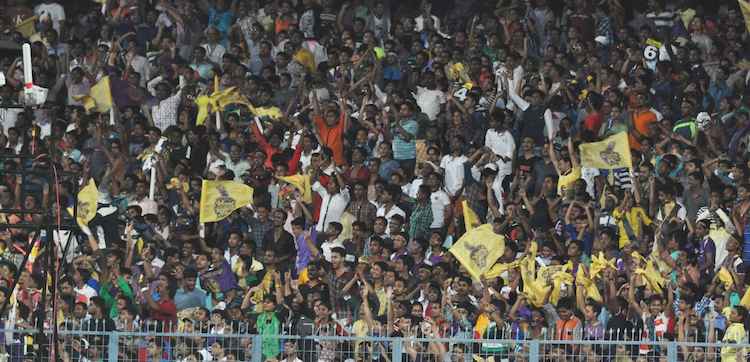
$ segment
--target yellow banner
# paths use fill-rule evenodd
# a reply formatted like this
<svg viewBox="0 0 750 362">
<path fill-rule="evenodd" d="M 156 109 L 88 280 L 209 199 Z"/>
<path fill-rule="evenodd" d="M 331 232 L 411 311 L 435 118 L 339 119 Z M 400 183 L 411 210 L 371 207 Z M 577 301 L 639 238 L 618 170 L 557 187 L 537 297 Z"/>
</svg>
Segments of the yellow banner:
<svg viewBox="0 0 750 362">
<path fill-rule="evenodd" d="M 493 232 L 493 226 L 490 224 L 485 224 L 466 232 L 449 250 L 456 258 L 467 270 L 472 277 L 479 281 L 481 275 L 489 270 L 499 258 L 503 255 L 505 248 L 505 241 L 504 237 Z"/>
<path fill-rule="evenodd" d="M 79 225 L 87 225 L 96 215 L 97 210 L 98 194 L 99 193 L 97 187 L 93 178 L 91 178 L 87 184 L 83 188 L 79 190 L 77 205 L 77 221 Z"/>
<path fill-rule="evenodd" d="M 745 20 L 746 30 L 750 32 L 750 2 L 749 2 L 745 0 L 738 0 L 739 6 L 743 16 L 744 20 Z"/>
<path fill-rule="evenodd" d="M 225 218 L 236 210 L 253 202 L 253 188 L 242 183 L 231 181 L 212 181 L 204 180 L 202 184 L 202 188 L 200 204 L 200 214 L 199 218 L 201 223 L 219 221 Z"/>
<path fill-rule="evenodd" d="M 113 102 L 111 92 L 109 76 L 105 76 L 99 80 L 96 84 L 91 87 L 87 95 L 77 95 L 72 97 L 76 100 L 82 102 L 86 112 L 94 111 L 100 113 L 108 112 L 112 107 Z"/>
<path fill-rule="evenodd" d="M 290 176 L 279 177 L 279 179 L 289 183 L 302 193 L 302 198 L 305 203 L 312 203 L 312 196 L 310 176 L 308 175 L 297 174 Z"/>
<path fill-rule="evenodd" d="M 632 161 L 627 132 L 620 132 L 601 141 L 581 144 L 579 148 L 582 166 L 601 169 L 632 168 Z"/>
</svg>

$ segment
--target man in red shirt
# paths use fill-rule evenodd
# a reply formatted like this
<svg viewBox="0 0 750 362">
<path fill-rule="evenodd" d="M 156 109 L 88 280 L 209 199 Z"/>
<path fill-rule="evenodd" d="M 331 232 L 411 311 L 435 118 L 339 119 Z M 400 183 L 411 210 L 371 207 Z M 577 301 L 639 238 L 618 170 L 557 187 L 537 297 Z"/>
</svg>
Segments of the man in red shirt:
<svg viewBox="0 0 750 362">
<path fill-rule="evenodd" d="M 168 275 L 162 273 L 158 277 L 155 289 L 144 293 L 146 302 L 150 311 L 151 319 L 162 322 L 164 331 L 173 331 L 177 324 L 177 309 L 173 299 L 176 289 L 170 284 Z M 156 293 L 157 301 L 154 294 Z"/>
<path fill-rule="evenodd" d="M 600 112 L 604 101 L 603 97 L 599 93 L 590 92 L 586 99 L 586 107 L 587 115 L 583 123 L 583 136 L 588 140 L 594 140 L 598 135 L 603 122 L 603 118 Z"/>
</svg>

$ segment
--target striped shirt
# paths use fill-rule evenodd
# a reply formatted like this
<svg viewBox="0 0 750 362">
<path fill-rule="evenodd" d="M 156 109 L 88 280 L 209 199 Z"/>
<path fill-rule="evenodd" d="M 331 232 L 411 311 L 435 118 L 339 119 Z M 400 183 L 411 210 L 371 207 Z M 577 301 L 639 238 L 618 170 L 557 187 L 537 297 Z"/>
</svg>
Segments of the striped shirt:
<svg viewBox="0 0 750 362">
<path fill-rule="evenodd" d="M 405 160 L 416 159 L 416 143 L 415 138 L 418 132 L 418 123 L 413 119 L 408 119 L 399 121 L 399 125 L 405 129 L 407 133 L 411 136 L 409 140 L 404 140 L 397 131 L 397 128 L 392 129 L 394 136 L 392 144 L 392 148 L 395 160 Z"/>
</svg>

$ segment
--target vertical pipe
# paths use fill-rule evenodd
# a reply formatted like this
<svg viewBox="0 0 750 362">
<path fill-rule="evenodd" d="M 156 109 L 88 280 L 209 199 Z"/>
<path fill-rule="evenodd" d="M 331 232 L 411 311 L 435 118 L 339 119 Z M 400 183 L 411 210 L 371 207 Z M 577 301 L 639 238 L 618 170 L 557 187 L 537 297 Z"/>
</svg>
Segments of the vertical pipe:
<svg viewBox="0 0 750 362">
<path fill-rule="evenodd" d="M 262 350 L 262 339 L 261 335 L 253 335 L 252 338 L 252 354 L 251 361 L 256 362 L 261 362 L 263 361 Z"/>
</svg>

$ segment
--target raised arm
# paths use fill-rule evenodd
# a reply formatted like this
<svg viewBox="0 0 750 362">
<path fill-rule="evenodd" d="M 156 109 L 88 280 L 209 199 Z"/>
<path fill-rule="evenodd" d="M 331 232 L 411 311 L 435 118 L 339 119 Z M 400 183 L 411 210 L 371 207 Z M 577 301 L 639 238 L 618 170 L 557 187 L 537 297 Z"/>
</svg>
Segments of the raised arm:
<svg viewBox="0 0 750 362">
<path fill-rule="evenodd" d="M 572 210 L 578 205 L 578 201 L 574 200 L 572 200 L 566 212 L 564 218 L 564 222 L 567 224 L 571 224 L 573 223 L 572 216 Z"/>
<path fill-rule="evenodd" d="M 307 246 L 311 253 L 312 258 L 315 259 L 319 259 L 321 255 L 320 251 L 313 241 L 310 231 L 305 231 L 304 237 L 304 241 L 305 241 Z"/>
<path fill-rule="evenodd" d="M 628 302 L 630 306 L 637 314 L 639 318 L 643 315 L 643 311 L 638 303 L 635 298 L 635 281 L 637 277 L 634 273 L 630 278 L 630 282 L 628 290 Z"/>
<path fill-rule="evenodd" d="M 369 330 L 372 330 L 374 325 L 372 314 L 369 303 L 368 298 L 370 290 L 370 285 L 362 278 L 364 284 L 361 291 L 363 312 L 364 316 L 364 320 L 367 325 Z"/>
<path fill-rule="evenodd" d="M 339 98 L 340 116 L 340 121 L 343 122 L 344 133 L 348 130 L 349 126 L 347 100 L 346 96 L 342 93 Z"/>
<path fill-rule="evenodd" d="M 516 90 L 513 85 L 510 79 L 507 79 L 508 83 L 508 94 L 511 101 L 523 111 L 527 110 L 530 106 L 530 103 L 529 103 L 518 95 Z"/>
<path fill-rule="evenodd" d="M 553 164 L 555 170 L 558 175 L 562 175 L 559 166 L 559 162 L 556 151 L 554 147 L 553 143 L 550 142 L 548 145 L 549 149 L 549 153 L 550 159 Z"/>
<path fill-rule="evenodd" d="M 575 148 L 573 142 L 572 137 L 569 137 L 567 147 L 568 145 L 568 150 L 570 157 L 571 166 L 574 170 L 575 169 L 580 167 L 580 162 L 579 162 L 577 150 Z"/>
</svg>

